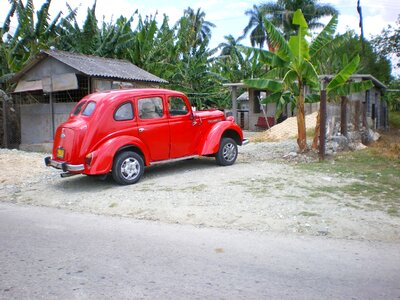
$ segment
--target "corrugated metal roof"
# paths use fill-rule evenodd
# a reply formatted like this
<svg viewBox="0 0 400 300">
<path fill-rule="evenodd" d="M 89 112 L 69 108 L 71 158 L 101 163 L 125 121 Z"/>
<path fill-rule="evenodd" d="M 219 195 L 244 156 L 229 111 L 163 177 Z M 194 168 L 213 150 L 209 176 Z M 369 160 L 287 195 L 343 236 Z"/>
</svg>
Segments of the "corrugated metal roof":
<svg viewBox="0 0 400 300">
<path fill-rule="evenodd" d="M 57 50 L 42 50 L 38 56 L 31 61 L 19 72 L 12 78 L 12 81 L 16 81 L 31 69 L 35 65 L 40 62 L 44 58 L 49 56 L 75 69 L 80 72 L 89 76 L 97 77 L 110 78 L 131 81 L 138 81 L 160 83 L 168 83 L 167 81 L 156 76 L 148 72 L 125 60 L 113 59 L 68 52 Z"/>
<path fill-rule="evenodd" d="M 243 92 L 237 99 L 237 101 L 249 101 L 249 94 L 246 90 L 246 92 Z M 261 98 L 265 98 L 267 96 L 266 92 L 260 92 L 260 96 Z"/>
</svg>

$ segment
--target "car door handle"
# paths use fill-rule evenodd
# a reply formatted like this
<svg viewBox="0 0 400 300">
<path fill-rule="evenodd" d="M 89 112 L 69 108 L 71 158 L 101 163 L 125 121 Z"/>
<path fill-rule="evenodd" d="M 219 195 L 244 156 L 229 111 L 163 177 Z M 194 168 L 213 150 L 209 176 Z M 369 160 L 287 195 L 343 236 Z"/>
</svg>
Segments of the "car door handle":
<svg viewBox="0 0 400 300">
<path fill-rule="evenodd" d="M 142 132 L 146 129 L 142 128 L 137 129 L 140 131 L 138 132 Z"/>
</svg>

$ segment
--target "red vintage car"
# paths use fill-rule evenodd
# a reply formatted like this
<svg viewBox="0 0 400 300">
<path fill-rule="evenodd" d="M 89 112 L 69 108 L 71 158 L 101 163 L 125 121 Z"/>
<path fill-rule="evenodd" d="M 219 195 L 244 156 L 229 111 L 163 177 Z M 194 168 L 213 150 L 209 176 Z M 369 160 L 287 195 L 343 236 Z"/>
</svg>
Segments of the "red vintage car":
<svg viewBox="0 0 400 300">
<path fill-rule="evenodd" d="M 217 110 L 207 111 L 193 111 L 185 94 L 175 91 L 163 89 L 132 89 L 130 90 L 116 90 L 91 94 L 83 98 L 73 109 L 67 121 L 61 124 L 57 129 L 54 141 L 52 157 L 45 157 L 46 165 L 63 170 L 62 177 L 78 174 L 95 175 L 105 175 L 111 172 L 115 181 L 120 184 L 132 184 L 137 182 L 143 174 L 145 166 L 203 156 L 215 156 L 217 163 L 223 166 L 232 165 L 236 160 L 238 153 L 237 145 L 243 145 L 248 142 L 243 139 L 243 132 L 230 116 L 226 118 L 222 112 Z"/>
</svg>

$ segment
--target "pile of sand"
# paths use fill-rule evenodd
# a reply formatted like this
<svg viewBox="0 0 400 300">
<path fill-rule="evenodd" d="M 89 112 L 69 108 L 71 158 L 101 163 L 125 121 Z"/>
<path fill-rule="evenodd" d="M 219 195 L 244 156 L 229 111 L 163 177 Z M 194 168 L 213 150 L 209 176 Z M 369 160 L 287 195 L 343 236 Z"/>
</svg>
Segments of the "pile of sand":
<svg viewBox="0 0 400 300">
<path fill-rule="evenodd" d="M 287 119 L 283 122 L 276 125 L 267 130 L 254 135 L 250 140 L 260 142 L 263 141 L 279 141 L 297 137 L 297 117 L 295 116 Z M 310 114 L 305 117 L 306 125 L 306 130 L 315 130 L 316 123 L 318 112 L 313 112 L 315 113 Z"/>
</svg>

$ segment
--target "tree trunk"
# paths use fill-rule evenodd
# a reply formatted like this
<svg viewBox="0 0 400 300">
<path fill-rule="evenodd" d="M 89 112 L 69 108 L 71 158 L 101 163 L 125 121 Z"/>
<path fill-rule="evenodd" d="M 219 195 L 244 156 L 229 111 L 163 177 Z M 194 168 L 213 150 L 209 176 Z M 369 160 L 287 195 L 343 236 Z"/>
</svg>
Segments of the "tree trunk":
<svg viewBox="0 0 400 300">
<path fill-rule="evenodd" d="M 317 150 L 318 148 L 318 144 L 320 129 L 320 114 L 321 112 L 319 108 L 318 112 L 317 117 L 315 130 L 313 140 L 312 146 L 312 150 Z"/>
<path fill-rule="evenodd" d="M 297 141 L 299 148 L 299 152 L 301 153 L 306 151 L 307 149 L 306 133 L 305 118 L 304 97 L 303 85 L 301 80 L 299 80 L 299 94 L 297 104 L 297 116 L 298 136 Z"/>
</svg>

